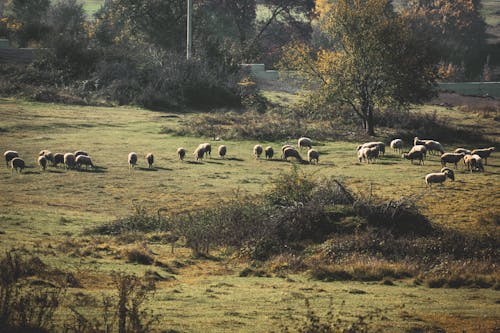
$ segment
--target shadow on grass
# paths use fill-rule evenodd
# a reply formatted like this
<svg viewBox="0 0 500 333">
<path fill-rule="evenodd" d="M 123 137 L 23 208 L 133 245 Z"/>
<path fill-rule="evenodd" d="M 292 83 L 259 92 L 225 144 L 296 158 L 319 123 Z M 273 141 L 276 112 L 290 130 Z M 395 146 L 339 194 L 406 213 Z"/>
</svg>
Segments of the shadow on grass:
<svg viewBox="0 0 500 333">
<path fill-rule="evenodd" d="M 64 170 L 53 170 L 50 169 L 46 170 L 46 172 L 51 173 L 59 174 L 64 173 Z"/>
<path fill-rule="evenodd" d="M 85 168 L 78 169 L 74 169 L 79 172 L 97 173 L 105 173 L 107 172 L 107 168 L 101 167 L 97 167 L 93 168 L 83 169 Z"/>
<path fill-rule="evenodd" d="M 136 169 L 142 171 L 156 172 L 158 168 L 154 167 L 154 168 L 141 167 L 137 167 Z"/>
<path fill-rule="evenodd" d="M 213 160 L 206 160 L 205 162 L 211 164 L 215 164 L 222 165 L 225 163 L 215 161 Z"/>
<path fill-rule="evenodd" d="M 154 168 L 158 170 L 169 171 L 173 171 L 173 170 L 172 168 L 160 167 L 156 167 Z"/>
<path fill-rule="evenodd" d="M 244 159 L 232 157 L 230 158 L 226 158 L 226 160 L 231 161 L 244 161 Z"/>
<path fill-rule="evenodd" d="M 200 165 L 204 164 L 203 162 L 195 161 L 185 161 L 186 163 L 191 164 L 195 164 Z"/>
</svg>

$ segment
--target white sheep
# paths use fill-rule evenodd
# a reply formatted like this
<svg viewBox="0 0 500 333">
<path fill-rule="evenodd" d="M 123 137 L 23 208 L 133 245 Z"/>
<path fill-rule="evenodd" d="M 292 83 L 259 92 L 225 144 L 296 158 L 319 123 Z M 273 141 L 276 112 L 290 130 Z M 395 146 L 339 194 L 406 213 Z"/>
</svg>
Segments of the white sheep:
<svg viewBox="0 0 500 333">
<path fill-rule="evenodd" d="M 432 173 L 428 174 L 425 176 L 425 180 L 426 184 L 430 187 L 434 184 L 440 183 L 441 184 L 448 178 L 453 181 L 454 181 L 454 174 L 452 170 L 448 168 L 444 168 L 443 167 L 439 173 Z"/>
<path fill-rule="evenodd" d="M 399 139 L 395 139 L 390 142 L 390 147 L 394 150 L 392 151 L 396 151 L 400 154 L 403 148 L 403 144 L 404 146 L 403 140 L 398 138 Z"/>
<path fill-rule="evenodd" d="M 411 153 L 415 151 L 418 151 L 422 153 L 424 159 L 425 157 L 426 159 L 427 149 L 425 145 L 415 145 L 410 149 L 409 153 Z"/>
<path fill-rule="evenodd" d="M 414 137 L 413 144 L 414 146 L 421 145 L 425 145 L 425 141 L 427 140 L 422 140 L 417 137 Z"/>
<path fill-rule="evenodd" d="M 267 159 L 272 159 L 274 155 L 274 150 L 271 146 L 267 146 L 264 150 L 266 160 Z"/>
<path fill-rule="evenodd" d="M 37 161 L 38 164 L 43 171 L 45 171 L 47 166 L 47 159 L 46 157 L 42 155 L 43 156 L 38 156 Z"/>
<path fill-rule="evenodd" d="M 381 154 L 384 155 L 385 153 L 385 143 L 381 142 L 367 142 L 357 147 L 358 151 L 359 150 L 362 148 L 370 148 L 377 147 L 380 155 Z"/>
<path fill-rule="evenodd" d="M 290 148 L 286 148 L 283 153 L 283 159 L 288 160 L 288 157 L 293 157 L 297 160 L 301 162 L 303 161 L 303 160 L 298 151 L 294 148 L 288 147 Z"/>
<path fill-rule="evenodd" d="M 261 155 L 263 151 L 263 147 L 259 144 L 256 144 L 253 149 L 253 154 L 254 154 L 256 158 L 260 158 Z"/>
<path fill-rule="evenodd" d="M 484 164 L 487 165 L 487 159 L 490 155 L 495 149 L 495 147 L 488 147 L 490 148 L 475 149 L 471 151 L 472 156 L 473 155 L 475 154 L 480 156 L 485 161 Z"/>
<path fill-rule="evenodd" d="M 205 154 L 211 157 L 211 144 L 209 143 L 203 143 L 198 146 L 201 147 L 202 147 L 204 151 Z"/>
<path fill-rule="evenodd" d="M 22 173 L 22 171 L 25 167 L 25 161 L 18 157 L 15 157 L 10 160 L 11 168 L 11 174 L 13 174 L 14 169 L 18 172 Z M 19 172 L 18 170 L 19 168 Z"/>
<path fill-rule="evenodd" d="M 203 146 L 201 145 L 199 145 L 195 150 L 193 154 L 197 161 L 204 158 L 205 154 L 205 150 Z"/>
<path fill-rule="evenodd" d="M 298 139 L 298 145 L 299 149 L 302 149 L 302 147 L 308 147 L 310 150 L 312 147 L 312 140 L 310 138 L 304 137 L 302 137 Z"/>
<path fill-rule="evenodd" d="M 457 166 L 458 162 L 466 155 L 463 153 L 443 153 L 440 158 L 442 167 L 445 167 L 447 163 L 452 163 L 455 165 L 455 169 L 457 169 L 458 165 Z"/>
<path fill-rule="evenodd" d="M 10 150 L 8 150 L 4 152 L 5 162 L 6 160 L 6 166 L 8 167 L 10 161 L 15 158 L 18 157 L 19 157 L 19 153 L 16 151 Z"/>
<path fill-rule="evenodd" d="M 313 149 L 309 149 L 307 153 L 308 159 L 310 164 L 312 164 L 314 160 L 316 165 L 317 164 L 319 163 L 319 152 L 317 150 Z"/>
<path fill-rule="evenodd" d="M 177 154 L 180 160 L 183 160 L 186 154 L 186 149 L 182 147 L 179 147 L 177 150 Z"/>
<path fill-rule="evenodd" d="M 464 155 L 466 155 L 471 154 L 471 150 L 470 150 L 463 148 L 459 148 L 455 149 L 454 153 L 464 153 Z"/>
<path fill-rule="evenodd" d="M 421 165 L 425 164 L 424 163 L 423 158 L 424 160 L 424 154 L 423 150 L 410 150 L 410 152 L 402 154 L 402 158 L 406 159 L 411 160 L 411 164 L 415 164 L 412 162 L 415 160 L 419 160 Z"/>
<path fill-rule="evenodd" d="M 379 152 L 379 147 L 380 146 L 377 145 L 370 147 L 362 147 L 358 152 L 358 158 L 360 162 L 364 160 L 368 163 L 372 162 L 379 157 L 380 151 Z"/>
<path fill-rule="evenodd" d="M 439 152 L 440 154 L 444 154 L 444 150 L 442 145 L 438 141 L 432 140 L 426 140 L 424 145 L 429 153 L 435 152 Z"/>
<path fill-rule="evenodd" d="M 130 152 L 128 155 L 128 161 L 129 169 L 135 168 L 136 165 L 138 160 L 138 156 L 137 153 L 133 152 Z"/>
<path fill-rule="evenodd" d="M 153 165 L 154 161 L 154 157 L 153 153 L 148 153 L 145 158 L 147 162 L 148 166 L 148 168 L 150 168 L 151 169 Z"/>
<path fill-rule="evenodd" d="M 67 153 L 65 154 L 64 155 L 64 162 L 65 166 L 67 169 L 71 169 L 75 168 L 76 164 L 76 158 L 74 154 L 72 153 Z"/>
<path fill-rule="evenodd" d="M 220 145 L 218 148 L 218 153 L 220 157 L 224 159 L 227 152 L 227 147 L 224 145 Z"/>
<path fill-rule="evenodd" d="M 472 155 L 465 155 L 464 158 L 464 163 L 469 171 L 472 173 L 474 171 L 484 171 L 484 166 L 483 168 L 482 160 L 480 156 L 476 154 Z"/>
<path fill-rule="evenodd" d="M 80 169 L 82 165 L 85 165 L 85 169 L 87 169 L 89 165 L 92 169 L 95 169 L 95 167 L 90 156 L 84 155 L 80 155 L 76 157 L 75 162 L 78 169 Z"/>
<path fill-rule="evenodd" d="M 48 150 L 42 150 L 39 152 L 39 156 L 43 156 L 47 159 L 46 160 L 51 162 L 52 166 L 54 166 L 54 155 Z"/>
</svg>

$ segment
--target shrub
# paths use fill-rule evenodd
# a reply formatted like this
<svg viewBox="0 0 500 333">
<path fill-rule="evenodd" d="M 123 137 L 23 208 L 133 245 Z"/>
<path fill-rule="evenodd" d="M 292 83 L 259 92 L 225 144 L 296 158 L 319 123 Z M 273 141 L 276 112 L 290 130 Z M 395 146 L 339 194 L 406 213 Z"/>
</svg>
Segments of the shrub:
<svg viewBox="0 0 500 333">
<path fill-rule="evenodd" d="M 128 262 L 131 263 L 135 263 L 145 265 L 149 265 L 153 264 L 154 260 L 154 259 L 150 250 L 143 244 L 144 245 L 136 245 L 130 248 L 125 249 L 122 256 L 126 257 Z"/>
</svg>

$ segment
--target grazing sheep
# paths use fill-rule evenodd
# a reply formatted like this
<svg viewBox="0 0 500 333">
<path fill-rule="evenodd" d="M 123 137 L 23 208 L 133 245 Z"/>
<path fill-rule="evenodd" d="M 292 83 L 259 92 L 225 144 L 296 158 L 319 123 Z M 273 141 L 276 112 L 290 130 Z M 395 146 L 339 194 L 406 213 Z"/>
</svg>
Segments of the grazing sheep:
<svg viewBox="0 0 500 333">
<path fill-rule="evenodd" d="M 39 152 L 39 156 L 43 156 L 47 159 L 46 160 L 51 162 L 52 166 L 54 166 L 54 155 L 48 150 L 42 150 Z"/>
<path fill-rule="evenodd" d="M 195 156 L 196 160 L 197 161 L 201 159 L 201 160 L 203 159 L 205 155 L 205 151 L 201 144 L 196 149 L 193 154 Z"/>
<path fill-rule="evenodd" d="M 431 140 L 426 140 L 424 145 L 429 153 L 435 152 L 439 152 L 440 154 L 444 154 L 444 150 L 442 145 L 437 141 Z"/>
<path fill-rule="evenodd" d="M 382 142 L 368 142 L 358 146 L 357 150 L 358 149 L 359 150 L 362 148 L 369 148 L 378 147 L 379 154 L 385 155 L 385 144 Z"/>
<path fill-rule="evenodd" d="M 491 147 L 487 148 L 477 149 L 472 150 L 471 154 L 473 155 L 475 154 L 480 156 L 485 161 L 484 164 L 487 165 L 487 159 L 490 155 L 495 149 L 495 147 Z"/>
<path fill-rule="evenodd" d="M 218 148 L 218 153 L 221 158 L 225 158 L 225 156 L 227 152 L 227 147 L 224 145 L 220 145 Z"/>
<path fill-rule="evenodd" d="M 379 146 L 374 146 L 372 147 L 362 147 L 358 152 L 358 158 L 360 162 L 364 160 L 368 163 L 372 162 L 377 158 L 379 157 Z"/>
<path fill-rule="evenodd" d="M 464 155 L 466 155 L 471 154 L 471 150 L 470 150 L 463 148 L 459 148 L 455 149 L 454 153 L 464 153 Z"/>
<path fill-rule="evenodd" d="M 463 153 L 445 153 L 440 156 L 441 164 L 444 168 L 446 165 L 446 163 L 452 163 L 455 165 L 455 169 L 457 169 L 458 165 L 457 167 L 458 162 L 466 155 Z"/>
<path fill-rule="evenodd" d="M 424 163 L 423 158 L 424 160 L 424 152 L 421 150 L 410 150 L 410 152 L 401 154 L 403 159 L 404 158 L 410 160 L 411 160 L 411 164 L 415 164 L 412 162 L 415 160 L 419 160 L 421 165 L 425 164 Z"/>
<path fill-rule="evenodd" d="M 426 175 L 425 177 L 425 181 L 428 186 L 431 187 L 433 183 L 438 183 L 443 184 L 447 177 L 448 178 L 453 181 L 454 181 L 454 174 L 452 170 L 448 168 L 444 168 L 443 167 L 439 173 L 431 173 Z"/>
<path fill-rule="evenodd" d="M 4 152 L 5 162 L 6 160 L 6 166 L 8 167 L 10 161 L 14 158 L 19 157 L 19 153 L 16 151 L 10 150 L 8 150 Z"/>
<path fill-rule="evenodd" d="M 266 160 L 267 159 L 272 159 L 274 155 L 274 151 L 272 147 L 271 146 L 267 146 L 264 150 Z"/>
<path fill-rule="evenodd" d="M 55 153 L 53 156 L 53 166 L 57 167 L 58 164 L 64 164 L 64 154 L 60 153 Z"/>
<path fill-rule="evenodd" d="M 25 167 L 25 161 L 18 157 L 15 157 L 10 160 L 11 166 L 11 173 L 12 175 L 15 168 L 16 172 L 19 172 L 20 172 L 20 174 Z M 19 168 L 19 171 L 18 170 Z"/>
<path fill-rule="evenodd" d="M 284 152 L 285 149 L 288 148 L 294 148 L 295 150 L 295 147 L 289 144 L 286 144 L 281 147 L 281 151 Z"/>
<path fill-rule="evenodd" d="M 302 149 L 302 147 L 308 147 L 310 150 L 312 147 L 312 140 L 310 138 L 304 137 L 302 137 L 298 139 L 298 145 L 299 149 Z"/>
<path fill-rule="evenodd" d="M 201 143 L 203 144 L 199 144 L 201 145 L 199 146 L 203 148 L 206 155 L 210 155 L 211 158 L 211 144 L 209 143 Z"/>
<path fill-rule="evenodd" d="M 393 151 L 397 151 L 398 153 L 402 153 L 401 152 L 403 148 L 403 144 L 404 144 L 402 139 L 395 139 L 391 141 L 390 146 L 393 150 Z"/>
<path fill-rule="evenodd" d="M 153 153 L 148 153 L 145 158 L 146 158 L 146 160 L 148 164 L 148 168 L 150 168 L 151 169 L 153 165 L 154 161 L 154 157 Z"/>
<path fill-rule="evenodd" d="M 85 166 L 86 171 L 88 167 L 89 166 L 94 169 L 95 169 L 95 167 L 90 156 L 82 155 L 78 155 L 80 156 L 77 156 L 75 161 L 76 163 L 77 168 L 80 169 L 82 165 L 86 165 Z"/>
<path fill-rule="evenodd" d="M 309 149 L 307 153 L 308 158 L 310 165 L 314 159 L 316 165 L 317 164 L 319 163 L 319 152 L 317 150 L 313 149 Z"/>
<path fill-rule="evenodd" d="M 67 153 L 65 154 L 64 155 L 64 162 L 65 166 L 67 169 L 71 169 L 75 168 L 76 164 L 76 158 L 74 154 L 72 153 Z"/>
<path fill-rule="evenodd" d="M 40 167 L 44 172 L 47 166 L 47 161 L 46 157 L 42 155 L 37 158 L 37 161 Z"/>
<path fill-rule="evenodd" d="M 177 154 L 180 160 L 183 160 L 186 154 L 186 149 L 181 147 L 180 146 L 177 150 Z"/>
<path fill-rule="evenodd" d="M 263 151 L 263 147 L 259 144 L 258 144 L 254 146 L 253 151 L 254 154 L 256 158 L 260 158 L 261 155 Z"/>
<path fill-rule="evenodd" d="M 303 160 L 298 151 L 294 148 L 286 148 L 283 153 L 283 157 L 286 161 L 288 158 L 289 157 L 295 157 L 296 159 L 297 160 L 302 162 Z"/>
<path fill-rule="evenodd" d="M 484 166 L 483 168 L 482 160 L 480 156 L 476 154 L 472 155 L 465 155 L 464 158 L 464 163 L 469 171 L 472 173 L 474 171 L 484 171 Z"/>
<path fill-rule="evenodd" d="M 135 168 L 136 164 L 137 164 L 138 158 L 137 153 L 133 152 L 132 152 L 128 154 L 128 159 L 129 169 Z"/>
<path fill-rule="evenodd" d="M 88 156 L 89 156 L 88 152 L 82 150 L 78 150 L 74 152 L 74 154 L 75 158 L 81 155 Z"/>
<path fill-rule="evenodd" d="M 410 150 L 409 153 L 412 153 L 414 151 L 420 151 L 423 155 L 424 158 L 426 158 L 427 151 L 427 147 L 426 149 L 425 145 L 415 145 L 417 146 L 413 146 Z"/>
</svg>

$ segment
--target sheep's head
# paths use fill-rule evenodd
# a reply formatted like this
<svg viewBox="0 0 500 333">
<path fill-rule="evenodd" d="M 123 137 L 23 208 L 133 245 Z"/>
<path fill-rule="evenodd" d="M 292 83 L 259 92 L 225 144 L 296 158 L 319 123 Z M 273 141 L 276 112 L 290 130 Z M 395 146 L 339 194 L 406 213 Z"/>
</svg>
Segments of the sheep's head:
<svg viewBox="0 0 500 333">
<path fill-rule="evenodd" d="M 407 153 L 403 153 L 402 156 L 402 158 L 407 159 L 408 159 L 409 154 Z"/>
</svg>

